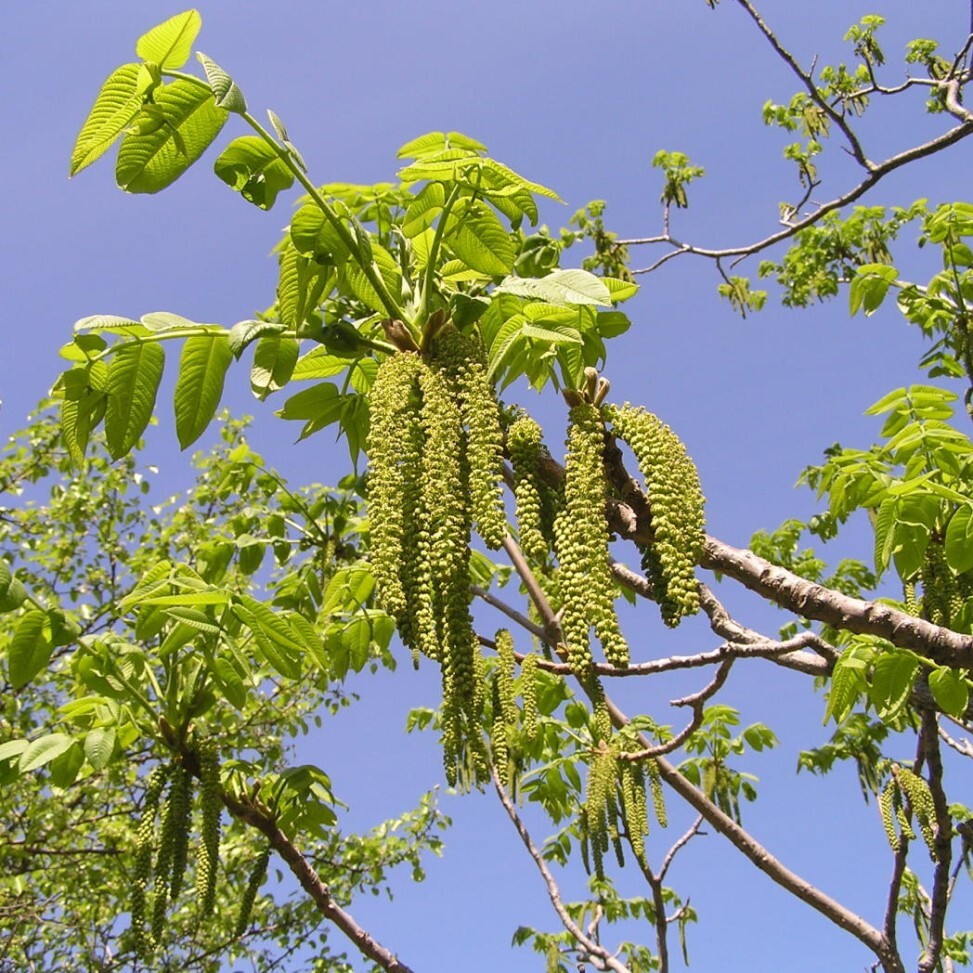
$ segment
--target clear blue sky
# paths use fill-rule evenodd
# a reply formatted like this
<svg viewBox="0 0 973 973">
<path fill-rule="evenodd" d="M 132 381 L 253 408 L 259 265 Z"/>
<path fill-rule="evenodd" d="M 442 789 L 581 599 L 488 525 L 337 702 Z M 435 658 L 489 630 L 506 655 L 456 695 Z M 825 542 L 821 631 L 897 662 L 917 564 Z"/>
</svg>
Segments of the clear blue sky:
<svg viewBox="0 0 973 973">
<path fill-rule="evenodd" d="M 784 137 L 761 124 L 762 103 L 789 99 L 796 86 L 731 0 L 712 13 L 703 2 L 495 0 L 494 4 L 200 0 L 204 26 L 196 45 L 236 76 L 253 108 L 272 108 L 283 118 L 317 182 L 391 180 L 398 146 L 428 129 L 459 129 L 485 142 L 495 157 L 557 190 L 569 204 L 543 213 L 554 229 L 591 198 L 607 199 L 609 226 L 627 236 L 657 232 L 659 181 L 649 162 L 657 149 L 682 150 L 709 170 L 676 227 L 683 237 L 706 245 L 739 245 L 773 230 L 779 201 L 794 196 L 793 174 L 779 156 Z M 0 334 L 0 434 L 16 429 L 58 372 L 57 350 L 77 318 L 96 312 L 135 315 L 162 309 L 228 325 L 271 303 L 277 276 L 271 249 L 288 217 L 288 200 L 260 213 L 214 178 L 206 159 L 159 197 L 129 197 L 116 190 L 108 159 L 68 183 L 68 158 L 74 137 L 105 75 L 133 56 L 136 36 L 184 7 L 183 2 L 49 1 L 5 6 L 5 86 L 0 170 L 5 324 Z M 636 326 L 611 349 L 607 371 L 618 399 L 642 402 L 673 425 L 697 458 L 709 502 L 710 531 L 728 542 L 745 545 L 752 532 L 813 511 L 813 497 L 792 489 L 798 473 L 834 441 L 866 447 L 878 428 L 862 411 L 892 387 L 914 381 L 921 340 L 892 312 L 850 320 L 844 300 L 809 312 L 768 311 L 741 322 L 716 296 L 717 275 L 709 264 L 682 258 L 647 279 L 631 311 Z M 351 911 L 418 971 L 539 969 L 538 957 L 508 947 L 519 922 L 557 929 L 541 885 L 492 797 L 443 801 L 457 822 L 425 885 L 410 888 L 406 875 L 395 903 L 368 900 Z M 821 697 L 811 698 L 805 678 L 739 666 L 724 695 L 747 723 L 766 720 L 783 739 L 780 753 L 755 759 L 750 768 L 762 778 L 761 798 L 743 819 L 789 865 L 877 922 L 888 853 L 850 770 L 825 783 L 793 775 L 797 749 L 823 741 Z M 687 848 L 670 878 L 702 916 L 689 938 L 693 970 L 863 970 L 869 959 L 854 943 L 784 894 L 712 835 Z M 355 685 L 364 701 L 302 747 L 302 756 L 326 768 L 360 827 L 396 813 L 442 778 L 434 740 L 400 735 L 408 707 L 435 704 L 438 680 L 428 665 L 418 676 L 406 664 L 396 673 Z M 766 0 L 760 9 L 800 59 L 848 57 L 839 37 L 861 14 L 883 12 L 890 60 L 915 36 L 962 37 L 968 14 L 960 0 L 923 3 Z M 249 397 L 244 368 L 229 374 L 228 404 L 258 414 L 252 444 L 294 481 L 333 482 L 343 473 L 343 454 L 324 433 L 293 447 L 294 431 Z M 870 198 L 884 203 L 962 199 L 969 186 L 970 149 L 965 145 L 889 180 Z M 876 159 L 942 127 L 914 100 L 909 111 L 867 126 L 867 150 Z M 630 637 L 641 659 L 714 646 L 704 624 L 688 624 L 675 636 L 632 616 Z M 677 722 L 665 701 L 702 685 L 694 678 L 627 686 L 623 706 Z M 178 453 L 164 393 L 150 454 L 174 488 L 186 480 L 188 460 Z M 782 619 L 723 585 L 730 604 L 748 623 L 773 632 Z M 837 158 L 822 165 L 827 199 L 848 185 L 851 170 Z M 549 422 L 563 422 L 558 406 L 517 388 L 512 394 Z"/>
</svg>

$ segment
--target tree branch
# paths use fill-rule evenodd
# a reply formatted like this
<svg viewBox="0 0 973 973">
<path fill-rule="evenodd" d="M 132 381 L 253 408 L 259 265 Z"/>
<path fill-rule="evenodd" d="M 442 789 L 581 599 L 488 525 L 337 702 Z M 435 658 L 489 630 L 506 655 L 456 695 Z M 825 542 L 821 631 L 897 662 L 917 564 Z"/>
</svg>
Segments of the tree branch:
<svg viewBox="0 0 973 973">
<path fill-rule="evenodd" d="M 224 804 L 237 819 L 259 831 L 267 837 L 271 846 L 281 857 L 315 905 L 320 913 L 336 925 L 364 956 L 372 960 L 388 973 L 414 973 L 411 969 L 358 924 L 350 914 L 339 906 L 332 897 L 329 889 L 300 851 L 276 824 L 272 816 L 265 810 L 248 801 L 237 798 L 223 790 L 222 799 Z"/>
<path fill-rule="evenodd" d="M 629 973 L 629 969 L 602 946 L 590 939 L 573 920 L 565 908 L 556 882 L 505 790 L 494 773 L 493 778 L 494 786 L 501 802 L 530 856 L 533 860 L 545 883 L 551 903 L 565 928 L 583 948 L 588 955 L 586 959 L 598 970 L 610 970 L 616 973 Z"/>
</svg>

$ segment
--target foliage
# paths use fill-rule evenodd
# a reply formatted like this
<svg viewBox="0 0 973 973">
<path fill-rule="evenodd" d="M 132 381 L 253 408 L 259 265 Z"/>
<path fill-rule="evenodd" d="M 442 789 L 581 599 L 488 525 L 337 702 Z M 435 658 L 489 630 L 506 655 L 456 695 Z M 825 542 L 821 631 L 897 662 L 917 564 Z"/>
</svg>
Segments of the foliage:
<svg viewBox="0 0 973 973">
<path fill-rule="evenodd" d="M 660 151 L 662 233 L 626 241 L 606 230 L 603 202 L 589 203 L 558 236 L 538 225 L 541 205 L 558 194 L 490 157 L 481 142 L 457 132 L 429 132 L 401 147 L 395 183 L 317 185 L 278 116 L 259 122 L 234 79 L 201 53 L 202 76 L 184 71 L 201 19 L 190 10 L 149 31 L 102 88 L 71 155 L 74 175 L 119 142 L 115 179 L 128 193 L 158 192 L 180 178 L 236 115 L 251 132 L 231 139 L 213 163 L 219 180 L 264 211 L 297 182 L 304 192 L 276 250 L 280 277 L 272 305 L 229 328 L 166 312 L 82 318 L 62 354 L 70 363 L 55 387 L 66 454 L 58 453 L 49 422 L 36 424 L 8 457 L 5 479 L 15 490 L 82 466 L 88 472 L 53 486 L 48 507 L 5 511 L 0 588 L 8 701 L 0 764 L 19 829 L 8 854 L 45 857 L 41 839 L 91 833 L 95 882 L 130 918 L 122 925 L 59 897 L 51 921 L 83 913 L 77 940 L 58 945 L 47 923 L 25 923 L 58 888 L 56 870 L 14 884 L 10 905 L 20 953 L 78 959 L 90 930 L 131 965 L 215 964 L 245 948 L 262 964 L 325 918 L 382 969 L 409 970 L 393 951 L 361 930 L 345 907 L 353 891 L 385 884 L 387 869 L 437 847 L 441 820 L 430 801 L 371 837 L 342 836 L 326 771 L 286 763 L 285 737 L 346 704 L 345 675 L 391 663 L 395 631 L 417 664 L 439 667 L 442 707 L 414 711 L 408 728 L 438 731 L 449 785 L 493 789 L 546 886 L 561 930 L 518 929 L 513 939 L 544 955 L 548 969 L 670 970 L 670 927 L 685 935 L 697 912 L 668 884 L 672 863 L 707 823 L 778 885 L 858 940 L 877 970 L 927 973 L 969 960 L 956 902 L 970 869 L 972 812 L 959 801 L 954 764 L 973 755 L 969 691 L 973 646 L 973 443 L 955 420 L 951 388 L 920 384 L 892 390 L 867 411 L 884 422 L 871 448 L 832 447 L 802 477 L 828 505 L 806 524 L 792 520 L 740 551 L 705 533 L 702 490 L 694 462 L 674 431 L 647 409 L 611 404 L 606 351 L 631 325 L 620 305 L 637 293 L 635 278 L 687 253 L 715 262 L 718 292 L 741 314 L 761 310 L 770 296 L 726 267 L 778 246 L 757 268 L 791 307 L 848 292 L 851 313 L 873 314 L 894 291 L 903 314 L 933 343 L 920 362 L 931 377 L 964 383 L 966 411 L 973 417 L 972 206 L 963 202 L 888 208 L 855 204 L 888 172 L 950 146 L 973 130 L 961 93 L 970 79 L 966 45 L 951 62 L 920 38 L 905 57 L 927 73 L 889 84 L 879 16 L 869 14 L 846 33 L 854 63 L 802 68 L 747 0 L 736 0 L 801 86 L 786 104 L 766 103 L 763 120 L 786 133 L 800 197 L 781 205 L 782 228 L 751 244 L 717 250 L 677 241 L 672 224 L 704 170 L 679 151 Z M 759 796 L 750 755 L 777 746 L 776 734 L 717 699 L 732 669 L 756 657 L 813 677 L 825 688 L 824 721 L 836 724 L 829 743 L 801 753 L 798 766 L 820 776 L 850 760 L 888 842 L 892 878 L 879 881 L 876 926 L 780 863 L 744 826 L 746 804 Z M 217 414 L 228 369 L 249 353 L 251 391 L 260 400 L 287 390 L 278 416 L 301 423 L 301 439 L 334 425 L 369 471 L 331 489 L 290 490 L 252 454 L 232 423 L 187 502 L 146 517 L 134 501 L 132 452 L 152 418 L 169 342 L 182 342 L 175 391 L 175 432 L 183 449 L 197 441 Z M 855 123 L 875 103 L 920 86 L 951 129 L 879 163 L 867 156 Z M 667 626 L 702 611 L 721 642 L 715 651 L 651 659 L 624 637 L 615 604 L 621 594 L 656 601 Z M 613 680 L 714 665 L 705 687 L 672 703 L 690 714 L 678 730 L 643 712 L 629 719 L 612 700 Z M 741 584 L 791 613 L 777 639 L 738 623 L 698 576 L 702 569 Z M 552 453 L 540 425 L 511 399 L 521 381 L 564 398 L 567 453 Z M 871 524 L 871 560 L 846 558 L 832 570 L 800 537 L 832 539 L 855 517 Z M 892 251 L 911 224 L 944 265 L 926 286 L 902 281 Z M 837 139 L 860 170 L 857 184 L 821 204 L 819 159 Z M 273 851 L 304 893 L 273 905 L 258 895 Z M 551 864 L 588 873 L 586 900 L 564 903 Z M 473 597 L 501 612 L 518 627 L 483 636 Z M 641 245 L 667 248 L 649 268 L 632 269 L 630 252 Z M 560 829 L 538 847 L 524 823 L 529 813 Z M 689 818 L 686 831 L 663 849 L 673 803 Z M 619 541 L 637 545 L 644 576 L 618 562 Z M 48 525 L 98 524 L 97 545 Z M 129 862 L 126 881 L 97 871 L 114 854 Z M 502 596 L 492 587 L 513 570 L 521 591 Z M 575 245 L 588 245 L 581 267 L 562 266 Z M 315 962 L 335 969 L 326 932 Z M 193 882 L 186 873 L 190 845 L 199 850 Z M 501 492 L 507 480 L 515 496 L 511 518 Z M 76 788 L 79 804 L 54 800 Z M 624 466 L 631 450 L 642 480 Z M 510 562 L 491 562 L 479 542 Z"/>
</svg>

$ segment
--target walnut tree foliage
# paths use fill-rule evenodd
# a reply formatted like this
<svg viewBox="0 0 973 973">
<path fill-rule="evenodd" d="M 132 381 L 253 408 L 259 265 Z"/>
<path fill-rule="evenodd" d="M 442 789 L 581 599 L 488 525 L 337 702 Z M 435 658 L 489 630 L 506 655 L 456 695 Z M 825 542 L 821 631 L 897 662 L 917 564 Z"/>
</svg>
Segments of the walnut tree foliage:
<svg viewBox="0 0 973 973">
<path fill-rule="evenodd" d="M 539 225 L 540 206 L 558 194 L 495 160 L 475 137 L 431 131 L 401 147 L 395 180 L 375 185 L 317 182 L 279 117 L 252 115 L 238 82 L 205 53 L 187 70 L 201 17 L 191 9 L 150 30 L 103 85 L 70 158 L 74 175 L 117 144 L 116 181 L 128 193 L 157 193 L 173 183 L 229 125 L 247 130 L 222 145 L 212 165 L 219 180 L 264 211 L 297 185 L 302 193 L 276 250 L 280 280 L 267 308 L 227 328 L 166 312 L 81 318 L 62 354 L 69 364 L 55 386 L 62 446 L 41 420 L 8 452 L 3 481 L 25 504 L 3 508 L 0 583 L 6 687 L 0 762 L 14 829 L 0 850 L 13 864 L 0 909 L 12 956 L 105 969 L 214 964 L 243 954 L 270 965 L 315 929 L 318 964 L 335 969 L 344 950 L 392 972 L 411 967 L 353 919 L 352 893 L 386 883 L 386 870 L 437 848 L 440 819 L 430 799 L 374 835 L 344 835 L 325 768 L 289 765 L 284 739 L 344 704 L 343 676 L 390 662 L 399 648 L 441 675 L 441 707 L 413 712 L 409 727 L 437 733 L 450 787 L 493 790 L 553 907 L 550 926 L 513 932 L 551 970 L 667 971 L 688 954 L 697 913 L 679 879 L 679 852 L 713 834 L 861 946 L 862 963 L 890 973 L 946 971 L 968 963 L 973 812 L 961 802 L 973 746 L 973 440 L 973 205 L 959 200 L 870 206 L 868 191 L 901 166 L 948 149 L 973 132 L 973 114 L 964 107 L 973 37 L 913 41 L 899 63 L 882 48 L 882 16 L 866 15 L 846 32 L 847 61 L 802 66 L 748 0 L 730 0 L 791 74 L 797 91 L 786 104 L 765 103 L 763 121 L 784 132 L 796 191 L 764 238 L 717 250 L 684 240 L 677 222 L 704 170 L 680 151 L 660 151 L 662 230 L 627 241 L 609 231 L 602 202 L 580 209 L 559 234 Z M 893 388 L 867 411 L 876 418 L 874 444 L 832 447 L 802 475 L 824 506 L 808 523 L 791 520 L 738 550 L 705 532 L 704 488 L 672 417 L 611 398 L 609 350 L 626 346 L 626 303 L 656 268 L 689 256 L 711 264 L 716 289 L 742 315 L 776 298 L 793 307 L 842 296 L 854 316 L 893 300 L 924 340 L 919 355 L 929 383 Z M 741 722 L 722 692 L 732 668 L 745 678 L 759 659 L 804 675 L 809 693 L 821 688 L 830 741 L 798 755 L 798 769 L 823 776 L 842 763 L 853 766 L 889 855 L 864 916 L 792 870 L 746 828 L 746 806 L 758 793 L 746 756 L 778 744 L 770 727 Z M 153 415 L 166 356 L 175 360 L 174 431 L 186 449 L 217 416 L 226 377 L 246 360 L 254 396 L 282 400 L 276 415 L 300 425 L 300 439 L 335 427 L 368 470 L 333 489 L 288 487 L 251 452 L 232 423 L 187 502 L 147 512 L 138 503 L 132 454 Z M 871 158 L 860 118 L 917 91 L 938 132 L 881 160 Z M 687 657 L 650 651 L 618 617 L 622 597 L 673 626 L 702 611 L 715 646 Z M 681 669 L 704 669 L 700 689 L 665 710 L 624 714 L 612 686 Z M 710 586 L 715 576 L 789 612 L 777 634 L 732 617 Z M 875 543 L 831 568 L 806 542 L 829 541 L 857 514 L 867 517 Z M 82 913 L 58 859 L 103 891 L 104 914 Z M 563 423 L 543 429 L 524 406 L 526 386 L 563 402 Z M 842 151 L 858 173 L 834 193 L 819 178 L 818 157 Z M 943 266 L 927 283 L 902 279 L 914 240 Z M 300 891 L 282 902 L 264 885 L 268 868 L 288 869 Z M 564 869 L 587 875 L 586 898 L 568 903 L 559 892 Z M 97 544 L 48 526 L 96 523 Z"/>
</svg>

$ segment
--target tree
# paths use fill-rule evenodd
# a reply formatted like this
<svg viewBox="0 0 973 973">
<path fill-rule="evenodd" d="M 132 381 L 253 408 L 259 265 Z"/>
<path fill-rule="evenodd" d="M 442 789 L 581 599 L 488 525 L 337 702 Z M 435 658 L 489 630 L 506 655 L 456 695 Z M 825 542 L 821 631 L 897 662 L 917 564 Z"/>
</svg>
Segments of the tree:
<svg viewBox="0 0 973 973">
<path fill-rule="evenodd" d="M 226 573 L 234 552 L 192 533 L 183 547 L 140 543 L 130 582 L 101 582 L 93 611 L 88 590 L 63 591 L 23 567 L 0 578 L 13 629 L 6 648 L 8 682 L 23 694 L 58 652 L 53 683 L 0 751 L 25 807 L 105 771 L 128 809 L 137 789 L 141 821 L 129 824 L 133 889 L 122 941 L 149 966 L 212 913 L 217 857 L 234 862 L 234 846 L 218 839 L 219 806 L 267 839 L 316 908 L 382 969 L 409 968 L 358 925 L 306 857 L 337 837 L 324 770 L 280 767 L 275 749 L 245 762 L 256 738 L 236 729 L 270 672 L 284 697 L 275 733 L 294 725 L 286 703 L 310 677 L 325 706 L 334 680 L 387 654 L 394 629 L 417 663 L 441 668 L 442 707 L 416 711 L 411 724 L 440 734 L 447 782 L 460 789 L 493 788 L 543 880 L 561 929 L 517 931 L 555 969 L 671 969 L 670 932 L 696 920 L 687 895 L 668 886 L 671 864 L 707 825 L 779 886 L 858 941 L 877 970 L 946 970 L 969 959 L 960 903 L 970 871 L 971 813 L 962 802 L 962 758 L 971 756 L 968 672 L 973 661 L 972 442 L 953 419 L 957 383 L 973 417 L 973 355 L 968 311 L 973 209 L 964 202 L 891 208 L 853 205 L 894 170 L 952 146 L 973 130 L 961 96 L 970 76 L 968 38 L 950 58 L 925 38 L 909 45 L 905 80 L 886 67 L 877 15 L 851 27 L 852 64 L 800 66 L 748 0 L 736 0 L 801 89 L 786 105 L 766 104 L 764 119 L 798 139 L 784 153 L 797 166 L 798 197 L 781 207 L 781 227 L 752 243 L 717 250 L 681 241 L 673 226 L 702 170 L 680 152 L 661 152 L 663 231 L 627 241 L 609 232 L 600 203 L 581 209 L 559 236 L 537 228 L 539 200 L 557 195 L 489 157 L 483 144 L 458 132 L 426 134 L 403 146 L 397 184 L 317 186 L 276 114 L 264 128 L 227 72 L 201 53 L 202 76 L 183 71 L 201 22 L 190 10 L 142 35 L 134 62 L 111 74 L 77 140 L 71 173 L 90 165 L 120 138 L 115 177 L 127 192 L 157 192 L 178 179 L 236 114 L 255 133 L 234 138 L 214 161 L 217 176 L 262 210 L 296 182 L 306 191 L 278 248 L 280 282 L 271 308 L 228 329 L 158 312 L 137 320 L 100 315 L 79 321 L 57 389 L 65 447 L 79 467 L 100 425 L 110 457 L 120 461 L 133 450 L 152 415 L 168 341 L 182 341 L 175 395 L 176 435 L 185 449 L 199 438 L 218 410 L 227 371 L 254 344 L 250 385 L 261 400 L 297 380 L 317 383 L 287 397 L 278 415 L 302 423 L 302 439 L 335 424 L 354 458 L 367 454 L 368 477 L 349 479 L 326 526 L 303 500 L 306 534 L 339 559 L 304 563 L 261 602 L 246 587 L 266 545 L 288 566 L 287 521 L 266 497 L 234 532 L 238 571 Z M 932 342 L 920 365 L 947 386 L 913 385 L 890 392 L 869 411 L 888 418 L 869 450 L 835 446 L 803 475 L 828 506 L 807 524 L 792 520 L 739 550 L 704 532 L 702 492 L 693 462 L 674 431 L 646 408 L 613 403 L 604 373 L 609 342 L 623 342 L 636 279 L 685 254 L 713 261 L 721 294 L 742 314 L 759 311 L 769 296 L 732 271 L 742 259 L 767 253 L 755 270 L 793 307 L 847 292 L 852 313 L 874 313 L 893 291 L 904 314 Z M 868 920 L 782 863 L 744 826 L 743 808 L 757 793 L 742 757 L 777 743 L 761 723 L 738 730 L 739 714 L 719 698 L 728 677 L 760 658 L 825 684 L 832 740 L 799 755 L 800 768 L 819 775 L 851 763 L 888 839 L 891 876 L 876 880 L 875 917 Z M 666 627 L 702 610 L 721 643 L 714 651 L 652 658 L 625 639 L 615 606 L 620 597 L 657 604 Z M 868 154 L 858 117 L 921 89 L 940 132 L 876 162 Z M 617 705 L 617 683 L 694 667 L 712 669 L 705 687 L 674 702 L 689 714 L 676 731 L 648 712 L 629 717 Z M 739 584 L 792 615 L 776 637 L 733 618 L 698 570 Z M 507 400 L 523 382 L 561 394 L 569 414 L 566 455 L 548 450 L 558 436 Z M 833 539 L 856 513 L 867 515 L 874 541 L 866 559 L 845 559 L 831 570 L 801 538 Z M 925 286 L 902 279 L 897 237 L 911 225 L 944 266 Z M 852 184 L 820 203 L 817 159 L 834 140 L 858 169 Z M 564 903 L 556 865 L 582 867 L 590 877 L 585 901 Z M 197 849 L 198 915 L 184 912 L 182 869 L 190 842 Z M 404 855 L 415 860 L 437 819 L 425 804 Z M 527 808 L 561 830 L 539 845 L 529 832 Z M 111 620 L 80 639 L 71 614 Z M 663 248 L 645 269 L 630 267 L 636 247 Z M 339 844 L 337 875 L 354 875 L 352 851 Z M 471 597 L 502 615 L 515 634 L 471 607 Z M 671 815 L 686 827 L 674 842 L 659 834 Z M 212 468 L 221 475 L 242 461 L 232 452 Z M 519 593 L 496 588 L 512 568 Z M 382 863 L 396 856 L 377 841 L 371 851 Z M 563 266 L 584 245 L 581 269 Z M 636 551 L 640 572 L 622 562 Z M 494 564 L 481 548 L 505 552 Z"/>
</svg>

